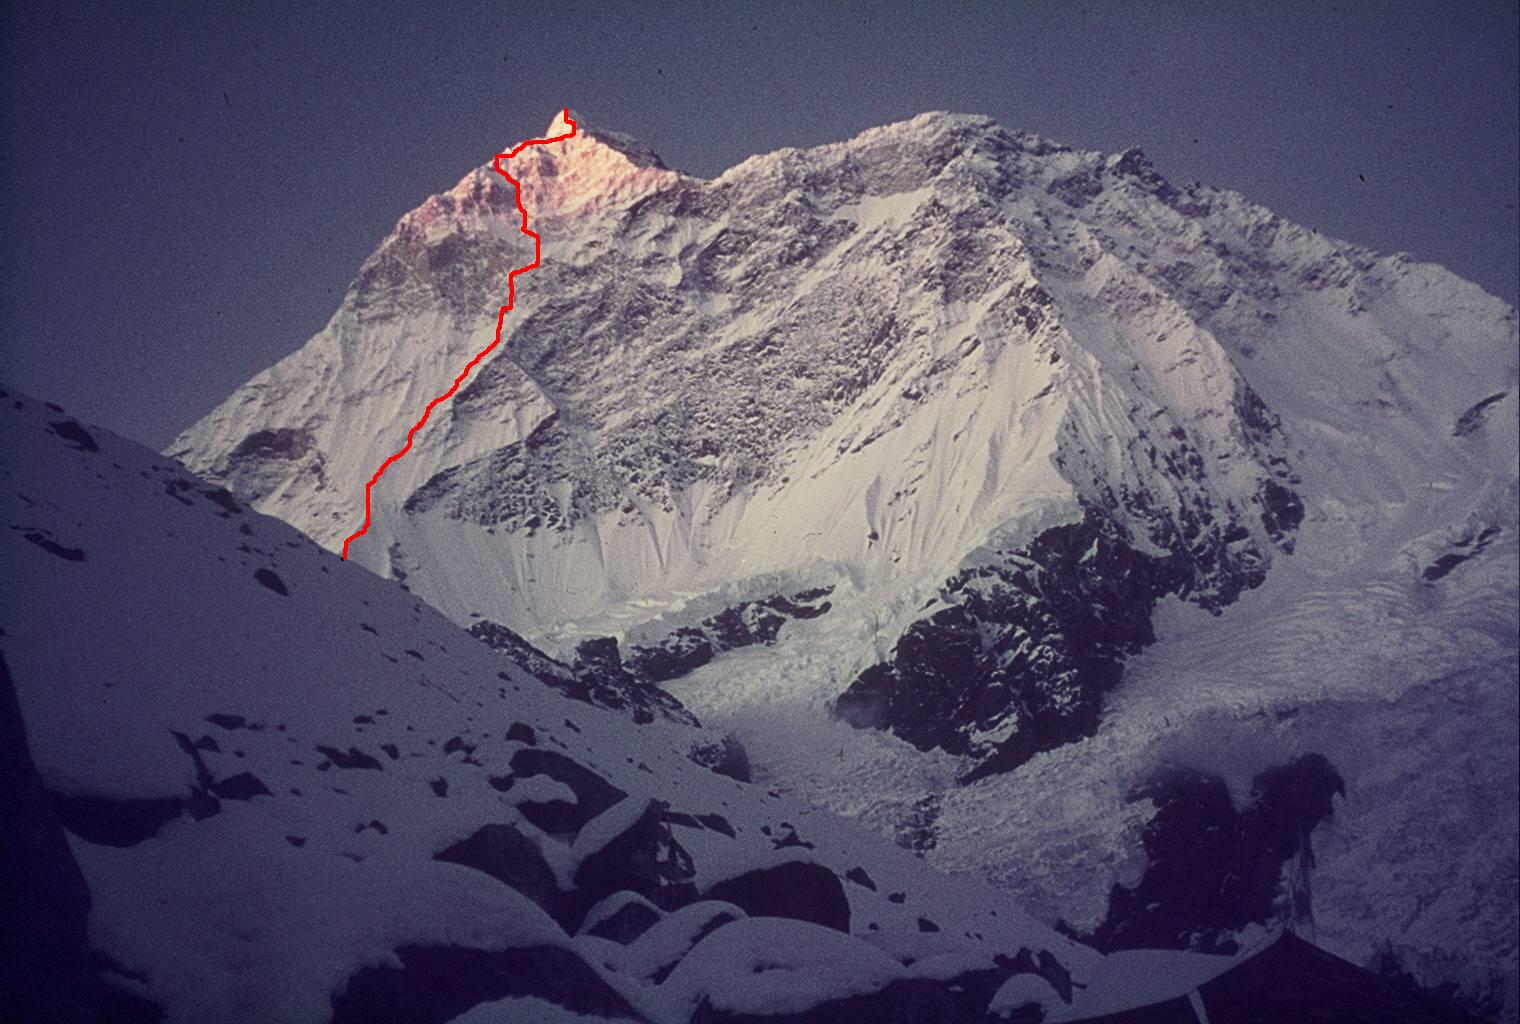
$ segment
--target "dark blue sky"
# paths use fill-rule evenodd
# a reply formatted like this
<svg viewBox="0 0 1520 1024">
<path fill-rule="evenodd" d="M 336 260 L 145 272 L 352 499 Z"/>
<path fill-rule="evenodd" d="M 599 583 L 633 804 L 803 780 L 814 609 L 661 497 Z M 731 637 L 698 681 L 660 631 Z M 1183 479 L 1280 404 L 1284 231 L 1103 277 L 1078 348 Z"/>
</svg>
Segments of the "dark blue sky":
<svg viewBox="0 0 1520 1024">
<path fill-rule="evenodd" d="M 1168 178 L 1233 187 L 1291 219 L 1371 247 L 1438 261 L 1514 303 L 1520 290 L 1516 198 L 1520 185 L 1520 16 L 1516 0 L 1439 3 L 1073 3 L 723 4 L 478 4 L 4 4 L 3 75 L 4 355 L 0 378 L 158 447 L 243 381 L 321 329 L 362 260 L 403 213 L 500 149 L 539 132 L 560 105 L 642 138 L 675 167 L 708 176 L 757 151 L 822 143 L 933 108 L 977 112 L 1078 147 L 1115 150 L 1138 143 Z"/>
</svg>

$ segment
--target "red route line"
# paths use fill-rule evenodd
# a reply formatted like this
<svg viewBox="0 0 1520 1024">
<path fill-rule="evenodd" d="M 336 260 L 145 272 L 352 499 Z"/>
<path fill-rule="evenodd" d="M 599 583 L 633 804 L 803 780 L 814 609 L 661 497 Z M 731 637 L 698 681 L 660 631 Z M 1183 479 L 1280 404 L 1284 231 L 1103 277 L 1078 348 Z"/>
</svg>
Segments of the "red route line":
<svg viewBox="0 0 1520 1024">
<path fill-rule="evenodd" d="M 514 308 L 515 290 L 515 276 L 540 266 L 541 240 L 538 234 L 529 229 L 527 212 L 523 205 L 521 183 L 505 170 L 504 162 L 512 159 L 528 147 L 564 141 L 576 136 L 576 124 L 565 107 L 563 119 L 570 129 L 568 133 L 550 138 L 524 140 L 508 152 L 495 155 L 493 168 L 513 185 L 516 193 L 516 204 L 522 219 L 520 231 L 533 239 L 535 248 L 532 262 L 512 270 L 508 276 L 508 299 L 499 312 L 494 341 L 470 360 L 447 391 L 430 402 L 417 422 L 408 432 L 405 445 L 382 463 L 365 486 L 365 518 L 361 528 L 343 540 L 342 557 L 346 561 L 350 542 L 366 534 L 371 524 L 371 491 L 390 465 L 402 458 L 411 448 L 415 436 L 428 420 L 433 410 L 454 395 L 473 369 L 500 344 L 506 313 Z"/>
</svg>

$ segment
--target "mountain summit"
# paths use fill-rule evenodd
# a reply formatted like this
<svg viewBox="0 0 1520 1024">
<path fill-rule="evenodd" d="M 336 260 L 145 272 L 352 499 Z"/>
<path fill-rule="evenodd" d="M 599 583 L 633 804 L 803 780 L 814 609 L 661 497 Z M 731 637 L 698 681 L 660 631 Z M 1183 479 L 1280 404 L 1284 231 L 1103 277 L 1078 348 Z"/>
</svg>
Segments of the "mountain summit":
<svg viewBox="0 0 1520 1024">
<path fill-rule="evenodd" d="M 933 112 L 834 144 L 755 156 L 709 181 L 670 171 L 642 144 L 588 125 L 562 146 L 532 148 L 514 161 L 532 227 L 543 235 L 543 266 L 522 283 L 498 353 L 478 369 L 374 490 L 375 524 L 350 555 L 465 625 L 500 624 L 553 647 L 610 634 L 630 672 L 673 689 L 703 717 L 734 725 L 773 777 L 954 867 L 988 872 L 1079 928 L 1221 943 L 1264 915 L 1291 864 L 1319 863 L 1315 921 L 1346 956 L 1364 961 L 1397 936 L 1400 961 L 1423 981 L 1479 993 L 1516 963 L 1513 907 L 1464 933 L 1436 890 L 1478 902 L 1515 846 L 1512 811 L 1467 840 L 1486 852 L 1461 868 L 1456 850 L 1372 868 L 1391 828 L 1423 828 L 1425 797 L 1397 790 L 1387 767 L 1442 776 L 1504 753 L 1514 725 L 1426 723 L 1433 680 L 1462 677 L 1469 709 L 1490 715 L 1514 688 L 1517 333 L 1515 310 L 1441 268 L 1331 240 L 1221 189 L 1170 183 L 1138 148 L 1114 156 L 1071 149 L 977 116 Z M 494 329 L 507 269 L 523 261 L 512 189 L 483 167 L 406 216 L 363 266 L 329 326 L 180 436 L 170 453 L 333 550 L 360 519 L 364 481 Z M 1232 789 L 1263 887 L 1218 920 L 1167 925 L 1106 901 L 1168 843 L 1137 840 L 1140 822 L 1176 821 L 1205 788 L 1153 788 L 1151 770 L 1176 760 Z M 1396 867 L 1424 880 L 1414 923 L 1396 923 L 1370 876 Z M 1328 759 L 1283 817 L 1268 785 L 1310 753 Z M 873 779 L 866 802 L 838 790 L 841 765 Z M 1333 818 L 1341 846 L 1310 852 L 1307 837 Z M 1411 746 L 1391 739 L 1409 728 L 1433 738 Z M 1053 867 L 1075 842 L 1090 854 Z"/>
<path fill-rule="evenodd" d="M 585 116 L 572 108 L 569 116 L 576 124 L 577 137 L 594 142 L 620 153 L 636 166 L 665 170 L 666 166 L 660 156 L 636 137 L 604 129 L 595 122 L 588 122 Z M 557 136 L 568 130 L 563 111 L 552 119 L 544 134 L 545 138 Z"/>
</svg>

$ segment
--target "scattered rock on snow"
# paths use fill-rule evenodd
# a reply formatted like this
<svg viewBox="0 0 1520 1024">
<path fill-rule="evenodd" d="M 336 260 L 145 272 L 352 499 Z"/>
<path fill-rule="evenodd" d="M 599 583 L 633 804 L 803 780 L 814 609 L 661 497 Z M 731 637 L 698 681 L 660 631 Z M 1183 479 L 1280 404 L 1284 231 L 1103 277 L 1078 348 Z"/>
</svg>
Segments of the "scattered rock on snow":
<svg viewBox="0 0 1520 1024">
<path fill-rule="evenodd" d="M 850 905 L 839 878 L 826 867 L 807 861 L 788 861 L 773 867 L 755 869 L 714 884 L 703 892 L 702 899 L 727 901 L 741 907 L 750 917 L 781 917 L 810 922 L 848 934 L 850 925 Z"/>
<path fill-rule="evenodd" d="M 289 592 L 282 580 L 276 573 L 269 569 L 261 567 L 254 572 L 254 579 L 263 586 L 281 596 L 288 596 Z"/>
<path fill-rule="evenodd" d="M 510 823 L 494 823 L 483 826 L 468 837 L 433 855 L 435 860 L 464 865 L 480 871 L 512 887 L 548 912 L 552 911 L 558 891 L 556 879 L 537 842 Z"/>
</svg>

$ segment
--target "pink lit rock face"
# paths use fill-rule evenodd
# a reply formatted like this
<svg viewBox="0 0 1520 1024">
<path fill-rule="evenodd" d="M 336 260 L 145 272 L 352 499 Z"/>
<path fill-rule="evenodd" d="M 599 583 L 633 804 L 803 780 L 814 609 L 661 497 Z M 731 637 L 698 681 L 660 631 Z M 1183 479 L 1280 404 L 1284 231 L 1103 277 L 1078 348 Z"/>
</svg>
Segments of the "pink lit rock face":
<svg viewBox="0 0 1520 1024">
<path fill-rule="evenodd" d="M 505 341 L 376 491 L 376 525 L 354 557 L 464 626 L 507 630 L 552 656 L 549 676 L 590 686 L 574 652 L 589 639 L 614 687 L 659 685 L 704 723 L 741 740 L 755 775 L 907 844 L 944 869 L 989 877 L 1049 921 L 1091 936 L 1153 926 L 1111 918 L 1110 891 L 1144 892 L 1164 808 L 1150 796 L 1160 768 L 1182 766 L 1248 816 L 1256 778 L 1320 754 L 1346 787 L 1312 828 L 1314 929 L 1322 945 L 1360 965 L 1392 959 L 1424 987 L 1454 986 L 1472 1009 L 1514 1002 L 1516 908 L 1503 879 L 1516 854 L 1517 336 L 1515 310 L 1441 268 L 1326 238 L 1224 190 L 1167 182 L 1137 149 L 1114 155 L 1076 151 L 980 117 L 931 113 L 827 146 L 758 155 L 708 181 L 667 169 L 642 145 L 589 124 L 561 150 L 523 155 L 524 200 L 544 238 L 544 267 L 523 283 Z M 169 449 L 189 466 L 332 549 L 350 527 L 366 476 L 493 327 L 505 268 L 521 263 L 509 195 L 480 169 L 407 216 L 364 265 L 326 330 L 239 390 Z M 1277 852 L 1273 919 L 1291 918 L 1291 879 L 1309 847 L 1263 834 L 1255 846 Z M 1220 926 L 1207 943 L 1249 943 L 1249 933 Z"/>
</svg>

